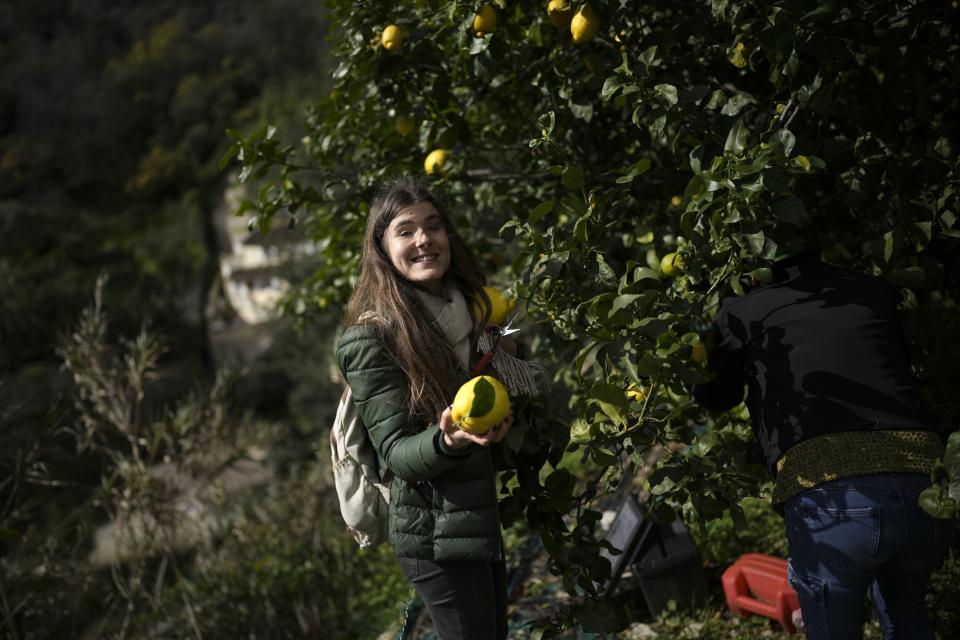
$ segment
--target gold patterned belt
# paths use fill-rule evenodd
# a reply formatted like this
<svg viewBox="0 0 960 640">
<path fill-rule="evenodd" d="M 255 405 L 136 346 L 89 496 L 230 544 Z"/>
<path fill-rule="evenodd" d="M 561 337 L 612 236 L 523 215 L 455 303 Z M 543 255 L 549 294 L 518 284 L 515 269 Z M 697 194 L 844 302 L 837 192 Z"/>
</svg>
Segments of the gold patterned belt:
<svg viewBox="0 0 960 640">
<path fill-rule="evenodd" d="M 790 448 L 777 462 L 777 471 L 772 500 L 774 504 L 782 503 L 799 493 L 828 481 L 851 476 L 885 472 L 929 473 L 935 460 L 943 457 L 944 447 L 938 435 L 931 431 L 903 430 L 879 430 L 875 431 L 855 431 L 832 433 L 805 440 Z"/>
</svg>

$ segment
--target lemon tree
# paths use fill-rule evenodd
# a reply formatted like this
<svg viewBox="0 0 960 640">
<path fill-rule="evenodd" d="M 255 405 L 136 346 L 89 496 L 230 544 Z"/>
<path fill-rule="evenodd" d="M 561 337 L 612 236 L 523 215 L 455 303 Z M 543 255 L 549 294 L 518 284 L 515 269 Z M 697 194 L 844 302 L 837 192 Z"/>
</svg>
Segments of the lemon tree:
<svg viewBox="0 0 960 640">
<path fill-rule="evenodd" d="M 598 556 L 596 499 L 642 466 L 652 446 L 667 444 L 669 453 L 648 480 L 652 504 L 678 509 L 691 524 L 742 513 L 739 501 L 760 491 L 763 473 L 750 454 L 753 444 L 745 410 L 709 416 L 689 398 L 689 386 L 709 376 L 701 361 L 719 300 L 770 278 L 770 262 L 797 250 L 799 239 L 816 244 L 828 261 L 882 276 L 899 290 L 917 369 L 944 431 L 960 423 L 959 392 L 960 217 L 957 196 L 957 19 L 947 3 L 824 2 L 793 0 L 495 2 L 352 3 L 330 0 L 330 20 L 336 26 L 334 87 L 308 110 L 304 136 L 273 130 L 235 133 L 225 160 L 240 159 L 240 179 L 257 186 L 241 211 L 255 227 L 303 223 L 316 242 L 318 265 L 312 279 L 288 300 L 291 314 L 338 313 L 355 277 L 364 218 L 379 183 L 398 174 L 422 176 L 445 195 L 458 224 L 496 282 L 509 283 L 526 307 L 532 355 L 553 371 L 556 397 L 528 409 L 517 402 L 501 496 L 504 522 L 524 521 L 538 532 L 568 592 L 591 595 L 610 566 Z M 408 34 L 399 51 L 386 51 L 379 40 L 389 24 Z M 485 5 L 496 13 L 495 30 L 473 28 Z M 551 621 L 554 632 L 585 612 L 575 609 Z M 400 115 L 416 122 L 407 136 L 394 129 Z M 424 159 L 436 149 L 448 150 L 443 162 L 426 165 Z M 644 403 L 626 396 L 630 387 L 650 389 Z M 592 615 L 598 631 L 618 617 Z"/>
</svg>

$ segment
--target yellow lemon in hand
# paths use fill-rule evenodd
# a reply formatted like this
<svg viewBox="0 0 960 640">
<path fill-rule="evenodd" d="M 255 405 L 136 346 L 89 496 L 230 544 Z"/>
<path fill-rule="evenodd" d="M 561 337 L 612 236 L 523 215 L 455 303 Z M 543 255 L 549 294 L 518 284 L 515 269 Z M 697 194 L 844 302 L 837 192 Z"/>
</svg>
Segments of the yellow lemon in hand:
<svg viewBox="0 0 960 640">
<path fill-rule="evenodd" d="M 547 12 L 551 23 L 558 29 L 566 29 L 570 24 L 572 17 L 572 9 L 569 0 L 550 0 L 547 5 Z"/>
<path fill-rule="evenodd" d="M 452 407 L 451 416 L 456 426 L 462 430 L 475 434 L 484 434 L 491 428 L 504 420 L 509 414 L 511 409 L 508 394 L 503 384 L 494 377 L 482 375 L 469 380 L 457 392 Z"/>
<path fill-rule="evenodd" d="M 672 252 L 665 255 L 660 262 L 660 268 L 663 274 L 669 276 L 681 273 L 684 268 L 684 263 L 682 257 L 675 252 Z"/>
<path fill-rule="evenodd" d="M 424 161 L 424 168 L 427 174 L 431 174 L 438 173 L 443 174 L 448 155 L 447 151 L 443 149 L 435 149 L 428 154 Z"/>
<path fill-rule="evenodd" d="M 405 39 L 406 35 L 400 28 L 395 25 L 389 25 L 382 31 L 381 42 L 384 48 L 391 52 L 399 49 L 402 45 Z"/>
<path fill-rule="evenodd" d="M 480 8 L 474 18 L 473 25 L 473 29 L 478 37 L 483 37 L 486 33 L 491 33 L 495 30 L 497 23 L 497 16 L 495 11 L 489 4 L 483 4 Z"/>
<path fill-rule="evenodd" d="M 570 29 L 573 41 L 576 45 L 592 40 L 599 28 L 599 20 L 591 6 L 585 3 L 573 17 L 570 24 Z"/>
</svg>

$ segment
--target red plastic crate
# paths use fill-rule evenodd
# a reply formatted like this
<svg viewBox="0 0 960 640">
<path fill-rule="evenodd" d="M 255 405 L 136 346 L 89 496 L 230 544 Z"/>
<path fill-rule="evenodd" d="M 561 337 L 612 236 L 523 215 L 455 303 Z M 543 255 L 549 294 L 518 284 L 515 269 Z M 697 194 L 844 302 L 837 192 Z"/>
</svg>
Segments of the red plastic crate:
<svg viewBox="0 0 960 640">
<path fill-rule="evenodd" d="M 735 562 L 722 574 L 722 582 L 728 606 L 733 613 L 743 616 L 751 614 L 761 615 L 778 621 L 785 630 L 791 633 L 797 632 L 791 618 L 793 611 L 799 609 L 799 603 L 797 595 L 788 582 L 786 560 L 759 553 L 746 553 Z"/>
</svg>

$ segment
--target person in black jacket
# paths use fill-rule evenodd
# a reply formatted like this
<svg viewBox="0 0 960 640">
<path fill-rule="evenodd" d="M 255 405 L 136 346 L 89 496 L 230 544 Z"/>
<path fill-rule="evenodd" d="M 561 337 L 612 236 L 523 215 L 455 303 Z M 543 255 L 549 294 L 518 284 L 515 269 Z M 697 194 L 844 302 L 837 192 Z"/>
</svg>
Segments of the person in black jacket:
<svg viewBox="0 0 960 640">
<path fill-rule="evenodd" d="M 743 296 L 721 301 L 707 367 L 716 374 L 710 382 L 694 387 L 694 397 L 709 409 L 728 410 L 743 401 L 745 387 L 754 434 L 774 483 L 773 503 L 783 512 L 788 537 L 790 582 L 798 594 L 808 639 L 862 637 L 865 593 L 872 586 L 874 604 L 887 638 L 929 638 L 933 635 L 923 601 L 927 583 L 951 539 L 954 522 L 932 518 L 918 506 L 918 495 L 928 486 L 932 463 L 943 455 L 943 443 L 921 399 L 897 313 L 898 292 L 883 280 L 821 262 L 814 253 L 802 253 L 774 264 L 772 282 L 758 286 Z"/>
</svg>

